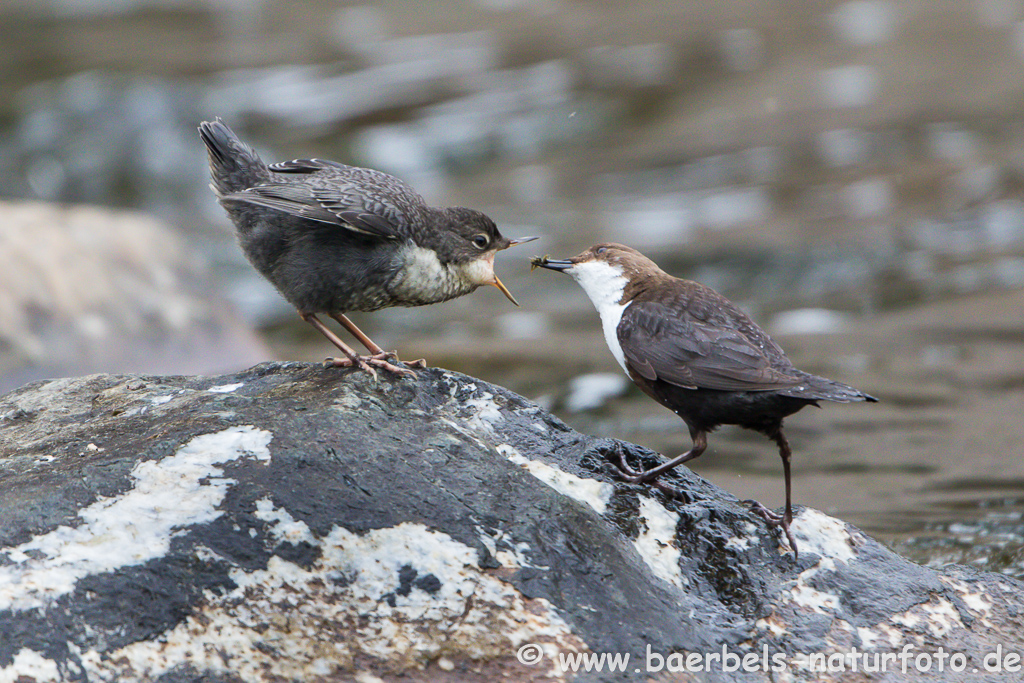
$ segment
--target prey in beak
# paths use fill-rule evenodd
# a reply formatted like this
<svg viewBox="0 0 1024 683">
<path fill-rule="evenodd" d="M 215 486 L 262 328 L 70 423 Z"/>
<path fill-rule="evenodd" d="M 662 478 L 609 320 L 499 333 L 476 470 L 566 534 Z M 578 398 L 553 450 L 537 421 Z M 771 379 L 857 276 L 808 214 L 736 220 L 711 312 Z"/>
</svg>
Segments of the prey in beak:
<svg viewBox="0 0 1024 683">
<path fill-rule="evenodd" d="M 491 276 L 492 274 L 492 280 L 486 283 L 496 287 L 515 305 L 519 307 L 520 305 L 510 292 L 493 271 L 493 258 L 491 263 L 492 267 Z M 506 249 L 510 247 L 540 239 L 536 236 L 529 236 L 519 238 L 509 239 L 507 244 L 500 249 Z"/>
<path fill-rule="evenodd" d="M 531 272 L 539 267 L 557 271 L 564 271 L 576 264 L 570 259 L 552 259 L 547 255 L 540 257 L 536 256 L 531 259 Z"/>
</svg>

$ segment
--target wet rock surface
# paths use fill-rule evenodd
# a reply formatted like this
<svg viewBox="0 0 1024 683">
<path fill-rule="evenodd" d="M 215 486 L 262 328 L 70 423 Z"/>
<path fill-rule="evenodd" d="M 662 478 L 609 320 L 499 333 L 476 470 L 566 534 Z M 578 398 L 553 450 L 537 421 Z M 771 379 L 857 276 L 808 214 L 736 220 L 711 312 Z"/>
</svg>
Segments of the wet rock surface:
<svg viewBox="0 0 1024 683">
<path fill-rule="evenodd" d="M 633 680 L 862 680 L 847 655 L 911 652 L 906 681 L 935 675 L 915 670 L 915 655 L 947 652 L 945 680 L 1017 680 L 1015 673 L 985 671 L 998 644 L 1003 656 L 1024 650 L 1019 624 L 1024 584 L 1008 577 L 953 566 L 937 571 L 908 562 L 849 525 L 811 509 L 801 509 L 793 526 L 801 550 L 799 561 L 732 496 L 684 469 L 671 477 L 680 499 L 617 481 L 608 459 L 620 448 L 652 464 L 659 456 L 635 445 L 582 435 L 537 406 L 498 386 L 439 369 L 422 370 L 416 379 L 373 378 L 350 370 L 291 363 L 260 365 L 238 374 L 213 377 L 95 376 L 35 383 L 0 398 L 0 676 L 13 680 L 351 680 L 360 672 L 389 680 Z M 566 673 L 559 665 L 559 653 L 630 653 L 624 672 Z M 687 656 L 723 651 L 747 658 L 712 664 L 712 673 L 680 672 Z M 542 654 L 533 667 L 518 662 L 516 654 Z M 814 654 L 823 656 L 817 672 L 807 668 Z"/>
</svg>

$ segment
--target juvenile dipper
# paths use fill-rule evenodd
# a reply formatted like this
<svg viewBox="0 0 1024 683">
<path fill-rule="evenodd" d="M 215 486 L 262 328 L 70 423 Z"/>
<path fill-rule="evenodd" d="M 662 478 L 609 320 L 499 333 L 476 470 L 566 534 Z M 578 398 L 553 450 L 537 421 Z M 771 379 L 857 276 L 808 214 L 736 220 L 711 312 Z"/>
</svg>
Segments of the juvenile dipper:
<svg viewBox="0 0 1024 683">
<path fill-rule="evenodd" d="M 320 159 L 302 159 L 267 165 L 219 119 L 199 124 L 199 133 L 208 150 L 213 190 L 235 225 L 240 244 L 248 260 L 298 311 L 301 317 L 331 341 L 346 357 L 327 360 L 338 366 L 357 366 L 375 375 L 372 365 L 395 373 L 415 373 L 388 361 L 397 357 L 384 351 L 343 315 L 349 311 L 372 311 L 391 306 L 419 306 L 441 302 L 470 293 L 482 285 L 494 285 L 515 305 L 519 305 L 493 271 L 496 252 L 537 238 L 509 239 L 501 235 L 493 221 L 481 212 L 459 207 L 441 209 L 428 206 L 423 198 L 401 180 L 381 172 Z M 333 317 L 369 350 L 370 356 L 360 356 L 318 319 L 319 312 Z"/>
<path fill-rule="evenodd" d="M 782 428 L 783 418 L 821 400 L 846 402 L 878 400 L 849 386 L 796 369 L 778 345 L 740 309 L 722 295 L 698 283 L 673 277 L 636 250 L 615 243 L 599 244 L 570 259 L 533 258 L 532 265 L 568 273 L 581 285 L 599 312 L 606 341 L 615 359 L 634 383 L 649 396 L 677 414 L 687 423 L 693 443 L 692 449 L 646 472 L 631 469 L 620 454 L 620 464 L 625 480 L 638 483 L 652 482 L 661 474 L 701 455 L 707 446 L 707 434 L 722 424 L 733 424 L 765 434 L 778 445 L 784 471 L 786 507 L 781 516 L 750 500 L 751 509 L 771 527 L 782 527 L 795 556 L 798 551 L 789 527 L 792 520 L 790 465 L 791 450 Z"/>
</svg>

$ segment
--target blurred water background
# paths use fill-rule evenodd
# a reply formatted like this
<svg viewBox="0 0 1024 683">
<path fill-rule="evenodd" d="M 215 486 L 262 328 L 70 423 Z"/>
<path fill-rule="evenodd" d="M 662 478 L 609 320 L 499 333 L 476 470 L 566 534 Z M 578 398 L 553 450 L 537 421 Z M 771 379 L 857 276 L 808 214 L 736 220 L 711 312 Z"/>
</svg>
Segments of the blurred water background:
<svg viewBox="0 0 1024 683">
<path fill-rule="evenodd" d="M 550 407 L 579 430 L 637 441 L 672 456 L 690 446 L 683 423 L 629 386 L 606 349 L 591 304 L 569 278 L 528 268 L 529 255 L 568 256 L 604 239 L 636 246 L 673 273 L 712 285 L 745 307 L 774 334 L 798 366 L 856 385 L 884 400 L 877 406 L 829 406 L 790 417 L 795 500 L 855 523 L 921 562 L 959 561 L 1024 576 L 1024 127 L 1024 3 L 1020 0 L 851 0 L 847 2 L 555 0 L 390 0 L 369 4 L 313 0 L 0 0 L 0 191 L 7 198 L 104 205 L 145 211 L 170 224 L 221 293 L 210 307 L 231 311 L 259 330 L 268 350 L 240 354 L 315 361 L 332 351 L 242 259 L 223 213 L 209 193 L 205 155 L 194 129 L 199 121 L 220 115 L 271 162 L 315 155 L 399 174 L 434 204 L 471 206 L 491 214 L 506 235 L 542 234 L 544 240 L 499 256 L 498 273 L 524 306 L 517 310 L 490 288 L 442 305 L 353 316 L 384 347 L 502 384 Z M 756 435 L 723 428 L 693 469 L 739 496 L 782 504 L 781 466 L 771 443 Z M 28 280 L 7 267 L 5 306 L 0 306 L 0 358 L 46 358 L 47 344 L 31 352 L 26 341 L 47 316 L 17 304 L 32 299 Z M 23 240 L 15 264 L 30 260 L 58 273 L 75 261 L 75 250 L 55 248 L 52 241 Z M 59 371 L 174 371 L 173 358 L 156 367 L 136 355 L 119 366 L 77 365 L 70 348 Z M 96 302 L 62 311 L 96 339 L 104 338 L 102 306 Z M 159 282 L 164 247 L 135 253 L 151 271 L 133 282 Z M 73 278 L 73 289 L 89 293 L 104 276 Z M 41 361 L 11 378 L 54 371 Z M 20 238 L 0 224 L 8 250 Z"/>
</svg>

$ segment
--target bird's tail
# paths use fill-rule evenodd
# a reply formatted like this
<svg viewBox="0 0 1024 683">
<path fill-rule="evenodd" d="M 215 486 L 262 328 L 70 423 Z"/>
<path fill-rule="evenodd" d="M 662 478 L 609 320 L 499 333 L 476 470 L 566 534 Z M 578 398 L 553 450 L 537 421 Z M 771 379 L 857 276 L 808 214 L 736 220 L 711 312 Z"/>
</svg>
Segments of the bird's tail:
<svg viewBox="0 0 1024 683">
<path fill-rule="evenodd" d="M 270 174 L 267 166 L 253 149 L 241 141 L 229 127 L 218 117 L 212 122 L 202 122 L 199 126 L 199 133 L 208 150 L 212 181 L 212 187 L 219 196 L 241 191 L 270 180 Z"/>
<path fill-rule="evenodd" d="M 876 403 L 878 399 L 872 396 L 843 383 L 807 373 L 804 373 L 801 384 L 796 387 L 779 392 L 785 395 L 815 400 L 825 400 L 842 403 L 863 401 Z"/>
</svg>

